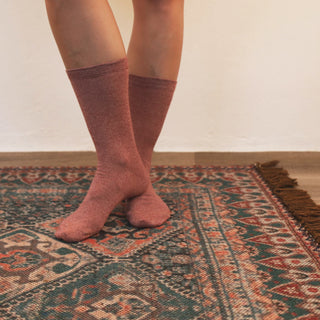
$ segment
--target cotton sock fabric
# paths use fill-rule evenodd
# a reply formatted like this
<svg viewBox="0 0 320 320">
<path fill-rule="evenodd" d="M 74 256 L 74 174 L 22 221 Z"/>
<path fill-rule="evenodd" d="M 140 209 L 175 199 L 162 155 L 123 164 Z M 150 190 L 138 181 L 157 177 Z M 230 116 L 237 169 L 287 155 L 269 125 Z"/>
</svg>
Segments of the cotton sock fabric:
<svg viewBox="0 0 320 320">
<path fill-rule="evenodd" d="M 131 114 L 135 138 L 137 147 L 146 169 L 149 173 L 151 166 L 151 161 L 153 149 L 162 129 L 175 89 L 177 81 L 149 77 L 145 77 L 129 74 L 129 98 Z M 160 197 L 156 193 L 150 181 L 149 180 L 148 189 L 141 195 L 128 200 L 126 216 L 132 226 L 139 227 L 156 227 L 161 225 L 170 218 L 170 211 L 168 207 Z"/>
<path fill-rule="evenodd" d="M 75 69 L 66 70 L 80 106 L 89 131 L 95 146 L 98 160 L 97 169 L 85 198 L 76 211 L 62 221 L 56 231 L 55 236 L 67 242 L 81 241 L 97 233 L 101 230 L 113 208 L 122 200 L 142 194 L 147 189 L 149 178 L 139 154 L 135 142 L 128 97 L 128 62 L 126 57 L 113 62 Z"/>
</svg>

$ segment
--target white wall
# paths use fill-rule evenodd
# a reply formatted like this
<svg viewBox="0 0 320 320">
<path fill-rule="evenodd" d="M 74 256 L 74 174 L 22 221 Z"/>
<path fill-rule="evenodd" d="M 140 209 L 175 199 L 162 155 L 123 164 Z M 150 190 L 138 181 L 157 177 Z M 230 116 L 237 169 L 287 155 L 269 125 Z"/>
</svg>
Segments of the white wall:
<svg viewBox="0 0 320 320">
<path fill-rule="evenodd" d="M 319 127 L 320 113 L 320 2 L 316 0 L 270 0 L 266 1 L 248 0 L 185 0 L 185 25 L 184 48 L 177 89 L 162 134 L 155 148 L 159 151 L 320 151 L 320 131 Z M 0 0 L 1 7 L 0 16 L 1 65 L 0 84 L 0 151 L 53 151 L 94 150 L 92 143 L 70 84 L 48 23 L 44 0 L 21 1 L 17 0 Z M 132 23 L 132 6 L 130 0 L 110 0 L 126 45 L 129 40 Z"/>
</svg>

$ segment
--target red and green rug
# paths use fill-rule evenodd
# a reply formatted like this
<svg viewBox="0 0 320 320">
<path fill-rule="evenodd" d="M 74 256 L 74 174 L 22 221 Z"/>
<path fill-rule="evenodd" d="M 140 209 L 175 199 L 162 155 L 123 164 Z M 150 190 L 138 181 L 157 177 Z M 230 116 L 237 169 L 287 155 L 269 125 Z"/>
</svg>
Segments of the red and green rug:
<svg viewBox="0 0 320 320">
<path fill-rule="evenodd" d="M 319 230 L 320 210 L 303 192 L 295 187 L 295 181 L 289 178 L 285 171 L 271 164 L 264 166 L 258 165 L 242 166 L 193 166 L 189 167 L 173 166 L 157 166 L 152 168 L 151 176 L 154 187 L 172 210 L 172 217 L 164 226 L 153 229 L 137 229 L 129 225 L 125 218 L 123 205 L 116 207 L 99 235 L 78 243 L 64 243 L 53 238 L 54 229 L 64 216 L 75 210 L 85 195 L 95 172 L 95 167 L 76 167 L 0 168 L 0 319 L 83 320 L 129 320 L 180 320 L 233 319 L 237 320 L 262 319 L 268 320 L 285 319 L 313 320 L 320 319 L 320 269 Z"/>
</svg>

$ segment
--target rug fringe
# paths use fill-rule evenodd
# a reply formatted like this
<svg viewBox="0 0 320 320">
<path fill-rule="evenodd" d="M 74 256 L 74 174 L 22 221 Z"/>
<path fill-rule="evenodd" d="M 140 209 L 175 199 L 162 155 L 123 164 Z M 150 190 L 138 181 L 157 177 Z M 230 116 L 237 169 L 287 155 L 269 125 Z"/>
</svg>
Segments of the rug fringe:
<svg viewBox="0 0 320 320">
<path fill-rule="evenodd" d="M 282 168 L 276 167 L 279 162 L 278 160 L 261 163 L 257 162 L 254 166 L 258 172 L 264 179 L 267 183 L 272 191 L 273 191 L 292 214 L 304 227 L 312 236 L 318 245 L 320 245 L 320 206 L 315 203 L 307 192 L 295 187 L 298 185 L 296 180 L 289 177 L 288 171 Z"/>
</svg>

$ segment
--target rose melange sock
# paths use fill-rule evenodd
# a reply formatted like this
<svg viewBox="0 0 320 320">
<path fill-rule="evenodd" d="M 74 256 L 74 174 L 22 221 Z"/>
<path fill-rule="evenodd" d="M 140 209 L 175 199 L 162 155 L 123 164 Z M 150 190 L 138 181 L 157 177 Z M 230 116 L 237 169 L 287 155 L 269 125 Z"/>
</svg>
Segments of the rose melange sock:
<svg viewBox="0 0 320 320">
<path fill-rule="evenodd" d="M 129 76 L 129 98 L 132 122 L 137 147 L 141 157 L 148 172 L 150 171 L 152 154 L 154 146 L 160 134 L 176 85 L 177 81 L 155 78 L 138 76 L 131 74 Z M 150 180 L 148 188 L 142 195 L 129 199 L 126 215 L 130 223 L 136 227 L 154 227 L 159 226 L 165 222 L 170 216 L 170 210 L 160 197 L 156 193 L 152 186 Z"/>
<path fill-rule="evenodd" d="M 68 242 L 79 241 L 89 237 L 97 233 L 101 230 L 113 208 L 122 200 L 142 194 L 148 186 L 148 174 L 139 155 L 135 142 L 128 97 L 128 65 L 127 58 L 123 58 L 115 62 L 76 69 L 66 70 L 80 106 L 89 131 L 95 146 L 98 160 L 97 169 L 88 191 L 83 201 L 77 209 L 61 223 L 56 231 L 55 236 Z"/>
</svg>

